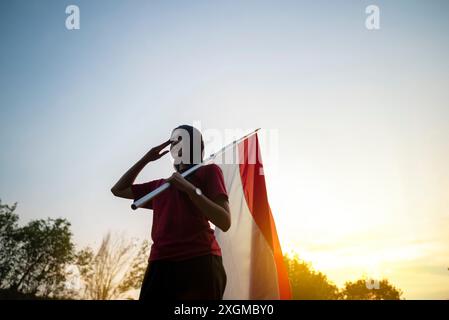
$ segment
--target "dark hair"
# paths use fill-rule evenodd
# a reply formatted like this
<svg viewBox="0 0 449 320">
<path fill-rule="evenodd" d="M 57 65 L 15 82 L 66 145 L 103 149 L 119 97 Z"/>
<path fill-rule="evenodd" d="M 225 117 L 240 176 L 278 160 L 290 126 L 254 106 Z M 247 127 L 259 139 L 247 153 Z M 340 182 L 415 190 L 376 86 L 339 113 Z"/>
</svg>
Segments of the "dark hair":
<svg viewBox="0 0 449 320">
<path fill-rule="evenodd" d="M 199 163 L 198 160 L 203 161 L 204 145 L 204 143 L 202 135 L 200 131 L 196 128 L 192 126 L 188 125 L 181 125 L 177 127 L 176 127 L 172 132 L 178 129 L 182 129 L 186 131 L 189 135 L 190 139 L 190 160 L 189 164 L 185 164 L 186 166 L 185 170 L 187 170 Z M 201 150 L 200 159 L 196 158 L 195 160 L 194 155 L 194 143 L 199 140 L 197 139 L 199 138 L 201 145 Z M 179 170 L 179 164 L 174 164 L 175 168 L 178 172 Z"/>
</svg>

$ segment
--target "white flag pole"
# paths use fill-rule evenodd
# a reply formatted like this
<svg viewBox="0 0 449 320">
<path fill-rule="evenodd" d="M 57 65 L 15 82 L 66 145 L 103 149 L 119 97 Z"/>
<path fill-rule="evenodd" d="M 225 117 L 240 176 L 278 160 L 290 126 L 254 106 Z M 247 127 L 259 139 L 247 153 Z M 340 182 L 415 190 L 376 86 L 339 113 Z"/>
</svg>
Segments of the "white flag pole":
<svg viewBox="0 0 449 320">
<path fill-rule="evenodd" d="M 210 155 L 207 159 L 200 163 L 187 170 L 181 174 L 184 178 L 189 175 L 210 161 L 215 159 L 217 155 L 222 153 L 231 147 L 259 131 L 261 129 L 259 128 L 255 130 L 237 140 L 235 140 L 229 144 L 225 146 L 219 151 Z M 131 208 L 134 210 L 143 206 L 147 203 L 152 199 L 170 187 L 170 183 L 168 181 L 156 189 L 141 198 L 137 200 L 132 203 Z"/>
</svg>

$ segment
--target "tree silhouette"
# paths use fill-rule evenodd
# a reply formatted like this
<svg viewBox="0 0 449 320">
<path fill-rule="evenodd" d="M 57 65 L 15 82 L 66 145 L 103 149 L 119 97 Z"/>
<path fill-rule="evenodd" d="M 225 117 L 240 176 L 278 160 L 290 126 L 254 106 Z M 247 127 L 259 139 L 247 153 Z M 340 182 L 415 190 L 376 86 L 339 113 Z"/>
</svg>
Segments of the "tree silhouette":
<svg viewBox="0 0 449 320">
<path fill-rule="evenodd" d="M 379 281 L 377 285 L 372 285 L 369 279 L 363 278 L 353 282 L 346 282 L 344 287 L 340 289 L 334 284 L 328 280 L 327 276 L 320 272 L 315 271 L 310 264 L 299 259 L 298 255 L 290 256 L 284 254 L 284 261 L 286 265 L 292 290 L 292 298 L 300 300 L 333 300 L 337 299 L 350 300 L 394 300 L 401 299 L 403 292 L 394 286 L 386 279 Z"/>
<path fill-rule="evenodd" d="M 124 298 L 130 290 L 139 289 L 147 263 L 148 246 L 148 242 L 145 241 L 141 243 L 140 247 L 134 242 L 126 239 L 122 236 L 112 236 L 109 232 L 103 239 L 100 247 L 96 253 L 89 247 L 82 250 L 77 254 L 77 264 L 84 288 L 80 297 L 85 299 L 104 300 Z"/>
<path fill-rule="evenodd" d="M 17 262 L 19 247 L 18 223 L 19 217 L 14 212 L 16 208 L 16 204 L 9 206 L 5 204 L 2 204 L 0 199 L 0 288 L 6 288 L 10 286 L 9 280 Z"/>
<path fill-rule="evenodd" d="M 54 297 L 63 294 L 66 288 L 65 281 L 68 274 L 66 267 L 73 261 L 74 247 L 70 230 L 70 223 L 64 219 L 45 219 L 33 220 L 23 227 L 18 226 L 18 215 L 14 213 L 16 206 L 8 206 L 0 204 L 0 271 L 1 275 L 0 288 L 33 296 Z"/>
<path fill-rule="evenodd" d="M 315 271 L 310 264 L 300 260 L 297 255 L 290 257 L 285 254 L 284 259 L 288 273 L 292 291 L 292 298 L 296 300 L 332 300 L 340 298 L 339 290 L 337 286 L 327 279 L 327 276 L 320 272 Z"/>
<path fill-rule="evenodd" d="M 370 279 L 360 279 L 353 282 L 346 282 L 344 287 L 342 291 L 342 295 L 344 299 L 351 300 L 397 300 L 401 299 L 403 292 L 391 284 L 389 282 L 386 278 L 378 282 L 378 285 L 374 286 L 369 284 Z"/>
</svg>

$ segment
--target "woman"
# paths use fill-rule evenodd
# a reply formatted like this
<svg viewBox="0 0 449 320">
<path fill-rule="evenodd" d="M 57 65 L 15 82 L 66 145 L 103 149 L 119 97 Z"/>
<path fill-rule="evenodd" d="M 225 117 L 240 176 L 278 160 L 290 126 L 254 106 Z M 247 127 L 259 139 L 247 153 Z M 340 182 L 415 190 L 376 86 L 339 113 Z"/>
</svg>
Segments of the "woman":
<svg viewBox="0 0 449 320">
<path fill-rule="evenodd" d="M 141 288 L 140 299 L 222 299 L 226 283 L 226 274 L 222 263 L 221 250 L 209 225 L 209 221 L 222 230 L 227 231 L 230 226 L 230 213 L 227 194 L 222 173 L 216 164 L 204 165 L 186 178 L 182 177 L 181 173 L 203 160 L 204 145 L 201 133 L 193 126 L 183 125 L 174 129 L 169 140 L 152 149 L 140 160 L 124 174 L 111 190 L 114 195 L 118 197 L 136 200 L 147 194 L 167 181 L 171 184 L 170 188 L 151 200 L 145 207 L 153 210 L 152 237 L 153 241 L 148 265 Z M 169 179 L 160 179 L 141 184 L 134 184 L 136 177 L 148 163 L 159 159 L 169 151 L 161 151 L 169 145 L 171 153 L 175 160 L 174 165 L 176 171 Z"/>
</svg>

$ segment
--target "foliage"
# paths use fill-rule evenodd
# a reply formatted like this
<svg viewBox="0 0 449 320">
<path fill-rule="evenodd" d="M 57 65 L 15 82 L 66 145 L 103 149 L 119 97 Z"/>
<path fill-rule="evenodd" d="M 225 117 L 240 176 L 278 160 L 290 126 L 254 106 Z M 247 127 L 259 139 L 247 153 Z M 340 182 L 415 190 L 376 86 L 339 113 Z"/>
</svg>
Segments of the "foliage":
<svg viewBox="0 0 449 320">
<path fill-rule="evenodd" d="M 362 278 L 353 282 L 346 282 L 343 288 L 339 289 L 335 284 L 328 280 L 327 276 L 320 272 L 315 271 L 310 264 L 299 259 L 297 255 L 291 257 L 285 254 L 284 259 L 287 269 L 291 287 L 293 299 L 298 300 L 333 300 L 337 299 L 350 300 L 396 300 L 401 299 L 403 292 L 394 286 L 386 279 L 379 281 L 378 285 L 372 285 L 368 279 Z"/>
<path fill-rule="evenodd" d="M 82 280 L 84 289 L 82 291 L 81 298 L 86 299 L 104 300 L 115 299 L 126 297 L 127 293 L 131 290 L 139 288 L 147 265 L 148 243 L 147 241 L 142 242 L 139 249 L 135 242 L 127 240 L 122 237 L 112 237 L 109 232 L 103 239 L 101 246 L 96 253 L 88 247 L 80 251 L 77 255 L 76 263 L 78 267 L 80 276 Z"/>
<path fill-rule="evenodd" d="M 284 260 L 288 273 L 291 286 L 293 299 L 298 300 L 330 300 L 339 299 L 340 295 L 338 287 L 328 280 L 327 276 L 320 272 L 315 271 L 311 266 L 311 264 L 300 260 L 296 255 L 292 257 L 285 255 Z"/>
<path fill-rule="evenodd" d="M 16 208 L 16 204 L 10 206 L 2 204 L 0 199 L 0 288 L 8 287 L 7 279 L 9 279 L 12 272 L 17 261 L 18 255 L 16 254 L 19 250 L 19 232 L 18 223 L 19 217 L 14 212 Z"/>
<path fill-rule="evenodd" d="M 344 299 L 349 300 L 397 300 L 401 299 L 403 292 L 399 289 L 394 286 L 386 279 L 379 281 L 378 286 L 367 285 L 368 279 L 362 279 L 352 282 L 346 282 L 342 292 Z"/>
<path fill-rule="evenodd" d="M 66 267 L 73 261 L 74 251 L 74 246 L 72 242 L 72 234 L 70 230 L 70 223 L 65 219 L 45 219 L 33 220 L 23 227 L 18 226 L 19 217 L 15 213 L 16 205 L 11 207 L 0 203 L 0 276 L 0 289 L 6 289 L 24 294 L 46 297 L 54 297 L 65 294 L 65 281 L 68 274 Z"/>
</svg>

